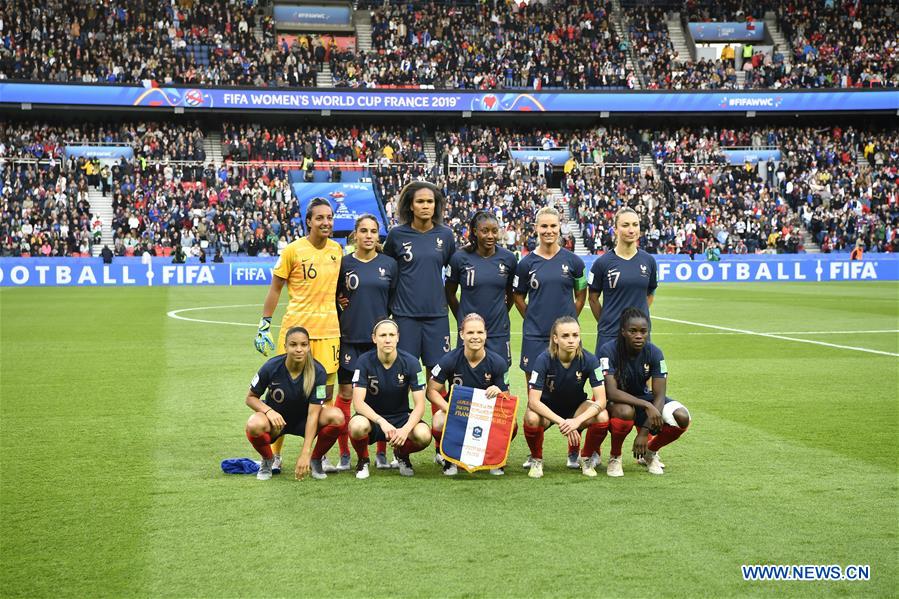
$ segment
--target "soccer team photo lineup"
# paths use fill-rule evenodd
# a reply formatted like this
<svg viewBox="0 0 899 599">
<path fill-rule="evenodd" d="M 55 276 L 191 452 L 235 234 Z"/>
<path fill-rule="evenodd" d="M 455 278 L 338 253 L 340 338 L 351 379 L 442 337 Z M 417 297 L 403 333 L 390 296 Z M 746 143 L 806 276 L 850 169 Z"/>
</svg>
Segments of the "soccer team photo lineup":
<svg viewBox="0 0 899 599">
<path fill-rule="evenodd" d="M 440 0 L 96 0 L 17 0 L 0 5 L 0 557 L 0 597 L 816 597 L 898 597 L 899 579 L 899 6 L 887 0 Z"/>
</svg>

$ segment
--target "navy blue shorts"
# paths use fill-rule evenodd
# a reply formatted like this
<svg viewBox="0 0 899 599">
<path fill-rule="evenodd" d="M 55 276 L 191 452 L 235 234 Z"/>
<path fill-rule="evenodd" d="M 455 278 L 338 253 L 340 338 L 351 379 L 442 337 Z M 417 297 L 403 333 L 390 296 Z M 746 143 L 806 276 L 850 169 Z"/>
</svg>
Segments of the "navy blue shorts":
<svg viewBox="0 0 899 599">
<path fill-rule="evenodd" d="M 271 440 L 274 441 L 278 438 L 285 435 L 290 435 L 304 437 L 307 420 L 305 418 L 301 420 L 286 420 L 286 424 L 281 430 L 278 435 L 271 435 Z"/>
<path fill-rule="evenodd" d="M 485 344 L 487 349 L 505 358 L 508 366 L 511 366 L 512 362 L 510 337 L 506 336 L 504 337 L 488 337 Z M 463 343 L 461 337 L 457 337 L 457 348 L 463 348 Z"/>
<path fill-rule="evenodd" d="M 578 409 L 583 402 L 587 400 L 586 394 L 579 398 L 575 397 L 573 400 L 559 399 L 547 399 L 545 393 L 540 400 L 557 415 L 564 419 L 569 419 L 574 417 Z"/>
<path fill-rule="evenodd" d="M 383 431 L 378 423 L 371 421 L 370 420 L 371 430 L 368 436 L 368 444 L 370 445 L 380 441 L 387 441 L 387 438 Z M 398 429 L 404 426 L 408 421 L 411 413 L 399 413 L 401 414 L 385 415 L 380 416 L 385 419 Z"/>
<path fill-rule="evenodd" d="M 417 318 L 402 316 L 393 317 L 399 328 L 400 335 L 398 345 L 399 349 L 407 352 L 420 359 L 429 370 L 447 353 L 451 350 L 451 341 L 448 316 L 429 318 Z"/>
<path fill-rule="evenodd" d="M 520 365 L 521 371 L 530 372 L 533 365 L 536 362 L 536 358 L 544 351 L 548 349 L 549 339 L 545 338 L 529 337 L 525 336 L 522 339 Z"/>
<path fill-rule="evenodd" d="M 647 418 L 645 409 L 641 408 L 635 408 L 635 415 L 634 422 L 637 427 L 641 427 L 645 422 Z M 653 403 L 655 397 L 651 394 L 645 394 L 639 397 L 648 402 Z M 667 404 L 675 400 L 666 396 L 664 400 L 664 404 Z"/>
<path fill-rule="evenodd" d="M 342 342 L 340 346 L 340 363 L 337 375 L 339 384 L 351 384 L 355 369 L 356 362 L 360 355 L 375 348 L 374 343 L 354 343 Z"/>
</svg>

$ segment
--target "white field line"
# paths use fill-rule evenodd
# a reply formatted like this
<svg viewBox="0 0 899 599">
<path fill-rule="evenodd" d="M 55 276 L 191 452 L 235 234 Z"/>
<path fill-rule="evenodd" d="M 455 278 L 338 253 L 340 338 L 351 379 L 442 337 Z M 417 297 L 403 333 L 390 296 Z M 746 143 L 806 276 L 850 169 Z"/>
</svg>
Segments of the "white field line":
<svg viewBox="0 0 899 599">
<path fill-rule="evenodd" d="M 710 335 L 728 335 L 741 334 L 766 337 L 784 340 L 863 352 L 899 357 L 896 353 L 798 338 L 786 337 L 786 335 L 817 335 L 840 334 L 885 334 L 899 333 L 899 330 L 891 329 L 834 331 L 803 331 L 781 332 L 761 332 L 745 330 L 683 320 L 654 316 L 653 319 L 712 329 L 719 331 L 714 333 L 655 333 L 655 335 L 689 335 L 693 336 Z M 182 316 L 181 313 L 217 309 L 251 307 L 255 307 L 259 304 L 240 304 L 236 305 L 209 306 L 180 309 L 167 312 L 168 317 L 182 321 L 248 327 L 258 327 L 253 323 L 211 320 Z M 513 336 L 520 336 L 521 332 L 513 332 Z M 280 325 L 273 324 L 274 329 Z"/>
<path fill-rule="evenodd" d="M 695 322 L 677 319 L 653 316 L 653 320 L 659 320 L 734 333 L 738 333 L 753 336 L 757 336 L 822 346 L 887 356 L 899 357 L 899 353 L 888 352 L 866 348 L 836 344 L 813 340 L 786 336 L 782 334 L 774 333 L 766 333 Z"/>
</svg>

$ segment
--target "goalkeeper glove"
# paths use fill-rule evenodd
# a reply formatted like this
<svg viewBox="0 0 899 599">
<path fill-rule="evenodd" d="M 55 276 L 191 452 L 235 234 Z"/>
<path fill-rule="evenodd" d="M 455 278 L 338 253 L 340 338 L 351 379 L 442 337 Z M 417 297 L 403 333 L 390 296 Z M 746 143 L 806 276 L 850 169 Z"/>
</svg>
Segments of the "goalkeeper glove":
<svg viewBox="0 0 899 599">
<path fill-rule="evenodd" d="M 270 333 L 271 325 L 271 317 L 262 317 L 259 324 L 254 344 L 257 351 L 267 357 L 268 357 L 270 351 L 275 351 L 275 345 Z"/>
</svg>

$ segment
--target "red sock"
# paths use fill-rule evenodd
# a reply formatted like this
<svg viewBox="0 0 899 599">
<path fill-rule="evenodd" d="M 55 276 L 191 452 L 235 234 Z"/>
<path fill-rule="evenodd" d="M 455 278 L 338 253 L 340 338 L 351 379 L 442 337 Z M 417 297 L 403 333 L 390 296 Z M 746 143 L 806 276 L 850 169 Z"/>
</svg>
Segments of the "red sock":
<svg viewBox="0 0 899 599">
<path fill-rule="evenodd" d="M 431 408 L 432 416 L 438 412 L 440 408 L 439 408 L 435 405 L 437 404 L 431 403 Z M 446 401 L 449 394 L 445 391 L 441 391 L 443 392 L 440 392 L 440 396 Z"/>
<path fill-rule="evenodd" d="M 336 441 L 339 434 L 343 427 L 336 425 L 330 424 L 319 429 L 316 443 L 313 450 L 312 459 L 320 459 L 329 451 Z"/>
<path fill-rule="evenodd" d="M 621 456 L 623 442 L 630 432 L 634 425 L 634 420 L 625 420 L 614 417 L 610 419 L 609 428 L 611 432 L 611 441 L 610 456 L 619 457 Z"/>
<path fill-rule="evenodd" d="M 437 428 L 433 428 L 431 429 L 433 440 L 434 438 L 435 446 L 439 447 L 442 437 L 442 430 L 443 429 L 439 430 Z"/>
<path fill-rule="evenodd" d="M 247 430 L 246 435 L 250 442 L 263 459 L 273 459 L 273 453 L 271 447 L 271 438 L 269 433 L 263 433 L 258 436 L 252 436 Z"/>
<path fill-rule="evenodd" d="M 580 444 L 577 444 L 573 445 L 569 442 L 568 449 L 568 453 L 570 456 L 573 452 L 575 454 L 579 452 L 580 448 Z"/>
<path fill-rule="evenodd" d="M 524 427 L 524 435 L 531 452 L 531 457 L 535 459 L 543 459 L 543 452 L 544 430 L 542 427 L 532 427 L 525 424 Z"/>
<path fill-rule="evenodd" d="M 598 452 L 608 432 L 609 426 L 608 422 L 602 423 L 593 423 L 587 428 L 580 456 L 587 458 L 592 456 L 594 452 Z"/>
<path fill-rule="evenodd" d="M 368 441 L 368 436 L 360 439 L 349 438 L 356 453 L 359 458 L 369 458 Z"/>
<path fill-rule="evenodd" d="M 351 401 L 339 396 L 338 396 L 335 402 L 336 407 L 341 410 L 344 416 L 344 424 L 338 436 L 339 451 L 342 456 L 350 454 L 349 445 L 348 424 L 351 417 L 350 411 Z"/>
<path fill-rule="evenodd" d="M 652 437 L 647 446 L 649 450 L 656 452 L 662 447 L 671 443 L 679 438 L 687 429 L 664 424 L 660 433 Z"/>
<path fill-rule="evenodd" d="M 395 453 L 400 453 L 400 455 L 408 456 L 409 455 L 420 451 L 425 448 L 416 445 L 410 438 L 403 445 L 398 452 L 395 449 Z"/>
<path fill-rule="evenodd" d="M 386 441 L 377 441 L 376 446 L 376 452 L 382 454 L 386 454 L 387 449 L 387 445 Z"/>
</svg>

